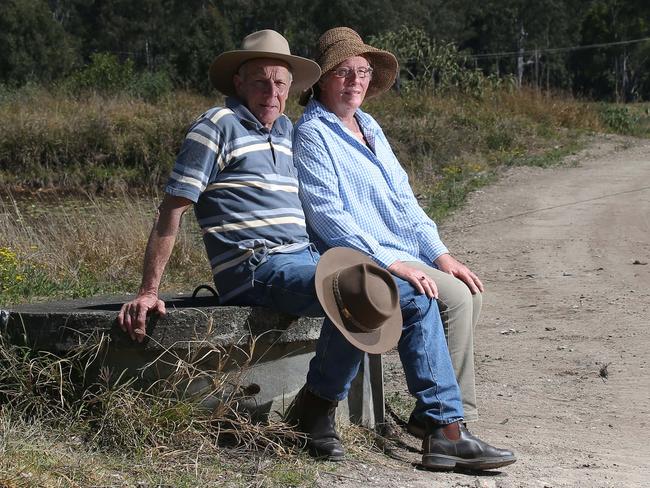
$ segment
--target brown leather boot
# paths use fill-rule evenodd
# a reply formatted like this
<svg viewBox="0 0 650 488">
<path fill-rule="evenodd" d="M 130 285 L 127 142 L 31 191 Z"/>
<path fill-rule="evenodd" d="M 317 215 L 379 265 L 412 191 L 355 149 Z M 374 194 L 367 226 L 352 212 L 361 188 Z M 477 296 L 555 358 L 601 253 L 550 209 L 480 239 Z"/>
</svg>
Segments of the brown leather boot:
<svg viewBox="0 0 650 488">
<path fill-rule="evenodd" d="M 429 427 L 423 442 L 423 450 L 422 465 L 428 469 L 441 470 L 450 470 L 457 468 L 471 470 L 480 470 L 493 469 L 511 464 L 516 461 L 515 455 L 510 451 L 493 447 L 471 434 L 460 421 L 449 425 L 436 425 Z"/>
<path fill-rule="evenodd" d="M 323 399 L 315 395 L 304 386 L 297 395 L 291 410 L 287 417 L 287 421 L 297 426 L 297 430 L 308 435 L 308 445 L 310 456 L 331 461 L 338 461 L 343 460 L 345 453 L 338 434 L 335 429 L 335 411 L 338 403 Z"/>
</svg>

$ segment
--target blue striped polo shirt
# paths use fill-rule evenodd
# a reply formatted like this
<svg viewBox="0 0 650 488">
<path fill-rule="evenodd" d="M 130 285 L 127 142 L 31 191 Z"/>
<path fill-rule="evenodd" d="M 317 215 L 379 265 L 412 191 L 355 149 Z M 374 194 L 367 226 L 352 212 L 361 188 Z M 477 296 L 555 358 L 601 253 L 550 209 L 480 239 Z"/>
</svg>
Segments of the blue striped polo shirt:
<svg viewBox="0 0 650 488">
<path fill-rule="evenodd" d="M 198 118 L 188 130 L 165 190 L 170 195 L 184 197 L 194 202 L 194 211 L 203 235 L 204 244 L 210 261 L 216 289 L 222 303 L 252 287 L 255 268 L 264 262 L 268 254 L 276 252 L 292 252 L 307 247 L 309 243 L 303 210 L 298 195 L 297 173 L 292 160 L 292 123 L 284 114 L 275 121 L 271 130 L 265 128 L 241 102 L 234 98 L 226 98 L 226 108 L 214 107 Z"/>
</svg>

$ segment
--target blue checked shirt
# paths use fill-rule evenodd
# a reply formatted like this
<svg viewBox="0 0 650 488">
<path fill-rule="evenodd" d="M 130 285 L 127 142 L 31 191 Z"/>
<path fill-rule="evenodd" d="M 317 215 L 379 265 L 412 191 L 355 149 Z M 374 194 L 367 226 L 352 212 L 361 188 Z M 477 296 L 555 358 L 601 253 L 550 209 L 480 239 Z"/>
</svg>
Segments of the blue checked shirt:
<svg viewBox="0 0 650 488">
<path fill-rule="evenodd" d="M 321 247 L 328 248 L 338 246 L 350 247 L 368 254 L 381 266 L 387 267 L 396 261 L 420 261 L 430 264 L 438 257 L 448 251 L 439 237 L 436 225 L 420 207 L 409 184 L 407 175 L 397 160 L 382 130 L 372 117 L 358 109 L 355 115 L 370 147 L 363 144 L 343 124 L 338 117 L 315 100 L 311 100 L 294 130 L 293 150 L 300 183 L 300 197 L 313 240 Z"/>
</svg>

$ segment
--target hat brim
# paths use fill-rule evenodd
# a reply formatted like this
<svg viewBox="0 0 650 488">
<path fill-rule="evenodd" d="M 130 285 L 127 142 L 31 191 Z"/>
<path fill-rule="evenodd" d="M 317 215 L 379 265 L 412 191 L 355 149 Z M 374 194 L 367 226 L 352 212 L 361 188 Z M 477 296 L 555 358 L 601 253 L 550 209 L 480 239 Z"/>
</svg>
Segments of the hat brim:
<svg viewBox="0 0 650 488">
<path fill-rule="evenodd" d="M 344 319 L 336 302 L 333 291 L 333 281 L 337 272 L 347 267 L 365 263 L 376 265 L 373 260 L 361 252 L 348 248 L 339 247 L 330 249 L 321 256 L 315 274 L 315 285 L 317 296 L 322 307 L 328 317 L 351 344 L 363 351 L 374 354 L 380 354 L 388 351 L 397 345 L 402 331 L 402 320 L 401 311 L 398 306 L 395 311 L 380 328 L 369 332 L 356 329 Z"/>
<path fill-rule="evenodd" d="M 242 64 L 247 61 L 261 58 L 279 60 L 289 65 L 293 80 L 291 85 L 290 92 L 300 92 L 313 85 L 320 77 L 321 72 L 317 62 L 298 56 L 262 51 L 236 50 L 223 53 L 216 57 L 209 68 L 209 77 L 212 84 L 222 93 L 228 96 L 237 96 L 233 81 L 233 77 L 237 72 Z"/>
</svg>

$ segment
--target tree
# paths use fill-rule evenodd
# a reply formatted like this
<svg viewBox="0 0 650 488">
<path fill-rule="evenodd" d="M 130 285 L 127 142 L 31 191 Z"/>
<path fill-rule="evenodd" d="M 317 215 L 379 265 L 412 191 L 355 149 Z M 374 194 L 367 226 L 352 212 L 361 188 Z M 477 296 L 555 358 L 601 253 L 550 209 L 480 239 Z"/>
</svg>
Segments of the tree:
<svg viewBox="0 0 650 488">
<path fill-rule="evenodd" d="M 12 85 L 19 85 L 29 81 L 37 81 L 48 82 L 69 72 L 77 56 L 72 43 L 62 27 L 53 17 L 45 0 L 2 0 L 2 14 L 0 18 L 0 82 Z"/>
<path fill-rule="evenodd" d="M 622 44 L 576 52 L 572 59 L 572 67 L 576 74 L 576 88 L 583 93 L 599 99 L 607 98 L 619 101 L 627 101 L 650 98 L 650 92 L 647 88 L 650 83 L 649 64 L 650 47 L 648 42 L 627 44 L 624 42 L 650 37 L 650 4 L 644 0 L 597 0 L 588 10 L 581 27 L 583 44 L 614 43 Z"/>
</svg>

